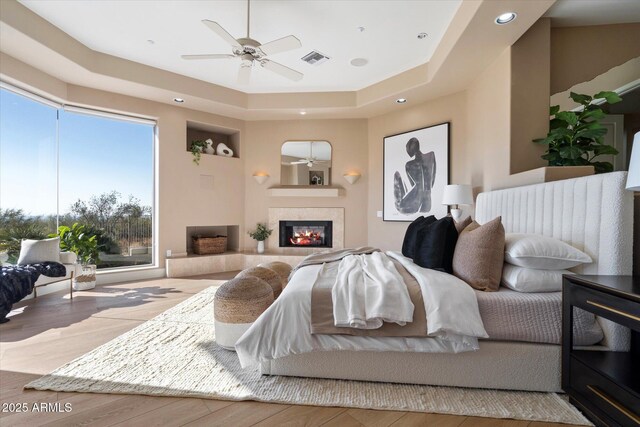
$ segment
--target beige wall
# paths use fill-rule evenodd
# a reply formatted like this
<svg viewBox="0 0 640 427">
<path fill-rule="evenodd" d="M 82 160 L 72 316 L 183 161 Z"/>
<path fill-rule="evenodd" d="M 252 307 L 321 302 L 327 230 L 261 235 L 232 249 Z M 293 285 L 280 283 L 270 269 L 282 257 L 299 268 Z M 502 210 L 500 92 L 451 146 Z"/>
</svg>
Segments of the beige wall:
<svg viewBox="0 0 640 427">
<path fill-rule="evenodd" d="M 350 247 L 367 245 L 367 192 L 369 177 L 368 163 L 367 120 L 363 119 L 352 120 L 299 120 L 277 121 L 254 121 L 245 123 L 244 151 L 244 178 L 246 197 L 244 220 L 247 230 L 255 228 L 256 222 L 268 222 L 268 207 L 345 207 L 345 246 Z M 326 140 L 332 145 L 332 185 L 345 188 L 345 196 L 324 198 L 313 197 L 301 198 L 268 196 L 268 187 L 280 185 L 280 156 L 282 143 L 289 140 Z M 342 175 L 352 171 L 358 171 L 363 176 L 353 185 L 347 184 Z M 257 172 L 266 172 L 271 176 L 265 184 L 259 185 L 251 176 Z M 245 232 L 243 240 L 246 248 L 253 248 L 256 244 Z M 278 247 L 278 242 L 267 240 L 267 247 Z"/>
<path fill-rule="evenodd" d="M 544 166 L 547 162 L 540 158 L 546 147 L 532 143 L 533 139 L 546 136 L 549 125 L 549 119 L 550 57 L 550 20 L 546 18 L 537 21 L 511 48 L 511 108 L 510 173 L 513 174 Z"/>
<path fill-rule="evenodd" d="M 383 137 L 445 122 L 451 122 L 450 145 L 450 174 L 452 183 L 463 183 L 468 182 L 469 177 L 467 169 L 468 156 L 466 151 L 467 137 L 467 121 L 466 94 L 462 92 L 390 114 L 384 115 L 370 119 L 368 124 L 369 176 L 368 190 L 369 194 L 369 200 L 367 214 L 368 224 L 368 245 L 383 249 L 398 250 L 401 246 L 403 237 L 408 223 L 384 221 L 376 216 L 376 212 L 382 210 L 383 200 Z"/>
<path fill-rule="evenodd" d="M 614 67 L 622 64 L 633 58 L 640 56 L 640 23 L 577 27 L 563 27 L 551 29 L 551 95 L 568 89 L 577 83 L 588 81 Z M 613 90 L 618 88 L 603 88 L 600 90 Z"/>
</svg>

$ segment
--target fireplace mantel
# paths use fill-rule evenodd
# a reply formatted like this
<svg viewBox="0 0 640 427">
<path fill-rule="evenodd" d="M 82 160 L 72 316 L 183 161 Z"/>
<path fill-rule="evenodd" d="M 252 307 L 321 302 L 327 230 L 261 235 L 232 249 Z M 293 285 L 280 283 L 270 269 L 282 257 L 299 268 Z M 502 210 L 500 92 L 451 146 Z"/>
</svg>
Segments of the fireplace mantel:
<svg viewBox="0 0 640 427">
<path fill-rule="evenodd" d="M 324 186 L 276 186 L 268 189 L 270 196 L 275 197 L 339 197 L 344 195 L 344 189 L 340 187 Z"/>
</svg>

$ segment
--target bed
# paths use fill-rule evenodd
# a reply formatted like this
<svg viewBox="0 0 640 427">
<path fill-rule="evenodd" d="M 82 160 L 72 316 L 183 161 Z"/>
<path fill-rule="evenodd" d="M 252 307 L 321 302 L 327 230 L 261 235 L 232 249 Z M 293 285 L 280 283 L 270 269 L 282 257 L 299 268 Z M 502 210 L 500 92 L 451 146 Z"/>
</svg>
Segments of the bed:
<svg viewBox="0 0 640 427">
<path fill-rule="evenodd" d="M 477 351 L 463 351 L 459 348 L 425 349 L 420 338 L 406 339 L 401 351 L 380 346 L 364 350 L 358 345 L 342 345 L 336 351 L 303 351 L 298 354 L 282 355 L 260 359 L 259 366 L 261 374 L 468 387 L 556 392 L 560 390 L 561 349 L 557 334 L 544 333 L 544 325 L 517 330 L 516 334 L 542 332 L 540 337 L 512 340 L 511 332 L 494 321 L 509 310 L 508 306 L 520 297 L 505 290 L 483 302 L 484 295 L 477 295 L 485 323 L 492 323 L 489 319 L 493 314 L 493 330 L 486 325 L 490 337 L 480 341 Z M 507 233 L 534 233 L 560 239 L 592 256 L 593 262 L 576 268 L 576 273 L 608 275 L 627 275 L 632 273 L 632 242 L 633 220 L 632 193 L 624 190 L 626 172 L 606 174 L 482 193 L 478 196 L 475 217 L 482 224 L 500 215 Z M 627 351 L 630 339 L 628 330 L 601 318 L 594 318 L 591 325 L 586 318 L 584 347 L 596 351 Z M 287 288 L 308 286 L 313 277 L 312 265 L 297 271 Z M 554 301 L 537 301 L 534 294 L 527 309 L 533 311 L 559 304 L 557 294 Z M 260 338 L 257 345 L 268 345 L 275 337 L 264 331 L 254 331 Z M 504 299 L 499 304 L 491 301 L 500 298 Z M 290 336 L 292 342 L 300 337 Z"/>
</svg>

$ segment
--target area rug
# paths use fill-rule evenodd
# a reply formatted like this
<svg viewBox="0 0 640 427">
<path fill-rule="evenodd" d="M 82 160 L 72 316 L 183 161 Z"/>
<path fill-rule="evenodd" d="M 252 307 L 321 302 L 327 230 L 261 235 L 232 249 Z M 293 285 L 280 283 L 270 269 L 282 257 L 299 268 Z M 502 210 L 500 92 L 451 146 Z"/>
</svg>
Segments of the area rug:
<svg viewBox="0 0 640 427">
<path fill-rule="evenodd" d="M 70 392 L 84 392 L 191 397 L 240 401 L 251 400 L 275 403 L 437 413 L 496 418 L 508 418 L 585 425 L 592 425 L 571 405 L 556 393 L 520 392 L 352 381 L 262 376 L 254 370 L 243 370 L 235 353 L 223 349 L 216 344 L 213 317 L 213 300 L 217 286 L 206 289 L 145 323 L 25 386 L 30 389 Z"/>
</svg>

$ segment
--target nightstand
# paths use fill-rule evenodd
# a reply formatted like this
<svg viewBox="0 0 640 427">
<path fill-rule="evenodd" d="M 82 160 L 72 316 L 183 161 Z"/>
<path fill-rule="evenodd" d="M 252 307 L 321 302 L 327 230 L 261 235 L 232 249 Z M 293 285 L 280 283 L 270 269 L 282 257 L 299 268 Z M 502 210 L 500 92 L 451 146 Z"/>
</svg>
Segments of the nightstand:
<svg viewBox="0 0 640 427">
<path fill-rule="evenodd" d="M 569 396 L 570 402 L 584 412 L 597 426 L 640 426 L 640 278 L 631 276 L 565 275 L 563 281 L 563 300 L 562 379 L 562 388 Z M 580 350 L 573 348 L 573 307 L 578 307 L 631 329 L 631 348 L 629 352 L 615 352 Z"/>
</svg>

